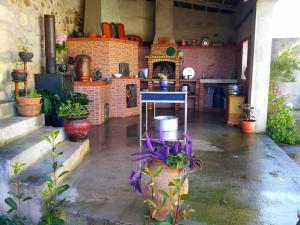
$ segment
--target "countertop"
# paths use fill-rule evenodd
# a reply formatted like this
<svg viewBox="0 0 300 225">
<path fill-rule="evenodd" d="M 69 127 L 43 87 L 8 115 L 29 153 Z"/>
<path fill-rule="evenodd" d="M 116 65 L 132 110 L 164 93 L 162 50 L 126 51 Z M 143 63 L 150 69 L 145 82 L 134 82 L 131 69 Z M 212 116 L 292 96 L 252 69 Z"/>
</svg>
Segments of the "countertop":
<svg viewBox="0 0 300 225">
<path fill-rule="evenodd" d="M 224 84 L 233 84 L 238 83 L 238 81 L 234 79 L 200 79 L 200 83 L 209 83 Z"/>
</svg>

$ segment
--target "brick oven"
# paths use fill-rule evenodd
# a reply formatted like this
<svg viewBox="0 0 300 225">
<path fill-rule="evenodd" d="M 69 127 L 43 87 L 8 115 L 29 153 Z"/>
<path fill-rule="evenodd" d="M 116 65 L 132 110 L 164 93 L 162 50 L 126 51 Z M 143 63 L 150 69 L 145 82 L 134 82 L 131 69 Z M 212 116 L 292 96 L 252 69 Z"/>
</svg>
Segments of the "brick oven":
<svg viewBox="0 0 300 225">
<path fill-rule="evenodd" d="M 181 71 L 182 58 L 177 56 L 177 53 L 173 56 L 167 56 L 166 53 L 167 48 L 172 47 L 176 50 L 177 50 L 177 45 L 175 44 L 152 44 L 151 48 L 151 52 L 149 56 L 146 56 L 146 57 L 148 61 L 148 90 L 150 91 L 159 89 L 158 88 L 159 81 L 158 74 L 159 73 L 163 73 L 168 75 L 168 79 L 171 85 L 171 90 L 176 91 L 180 90 L 179 89 L 179 85 L 178 81 L 180 77 Z"/>
</svg>

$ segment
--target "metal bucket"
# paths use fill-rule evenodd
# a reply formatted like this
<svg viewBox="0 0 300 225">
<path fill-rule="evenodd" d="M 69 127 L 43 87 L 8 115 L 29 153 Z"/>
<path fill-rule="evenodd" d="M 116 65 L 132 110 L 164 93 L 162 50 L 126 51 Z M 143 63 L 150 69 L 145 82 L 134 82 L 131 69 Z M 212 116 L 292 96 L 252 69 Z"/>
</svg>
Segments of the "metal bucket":
<svg viewBox="0 0 300 225">
<path fill-rule="evenodd" d="M 178 118 L 174 116 L 156 116 L 155 118 L 154 116 L 155 129 L 158 131 L 177 131 L 178 129 Z"/>
</svg>

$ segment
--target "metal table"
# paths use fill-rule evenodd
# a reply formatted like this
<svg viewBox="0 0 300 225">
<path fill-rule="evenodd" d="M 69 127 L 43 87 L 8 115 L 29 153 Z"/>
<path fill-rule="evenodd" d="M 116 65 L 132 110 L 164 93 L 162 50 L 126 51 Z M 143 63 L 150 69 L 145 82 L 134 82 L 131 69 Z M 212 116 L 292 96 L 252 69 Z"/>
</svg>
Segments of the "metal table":
<svg viewBox="0 0 300 225">
<path fill-rule="evenodd" d="M 142 91 L 140 95 L 140 146 L 142 146 L 142 141 L 146 139 L 143 138 L 143 117 L 142 108 L 144 103 L 146 107 L 145 118 L 145 128 L 146 128 L 145 132 L 148 132 L 148 105 L 149 103 L 153 103 L 154 113 L 154 118 L 156 115 L 156 104 L 163 103 L 173 103 L 184 104 L 184 133 L 188 132 L 187 131 L 187 97 L 188 93 L 186 92 L 172 92 L 152 91 L 153 92 L 146 91 Z"/>
</svg>

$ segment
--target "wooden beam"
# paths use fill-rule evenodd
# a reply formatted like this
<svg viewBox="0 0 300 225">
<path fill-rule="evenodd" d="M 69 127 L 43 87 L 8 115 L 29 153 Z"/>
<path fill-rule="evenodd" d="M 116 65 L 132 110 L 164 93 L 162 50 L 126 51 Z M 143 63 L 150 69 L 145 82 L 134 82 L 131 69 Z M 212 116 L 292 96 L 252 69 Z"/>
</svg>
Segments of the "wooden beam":
<svg viewBox="0 0 300 225">
<path fill-rule="evenodd" d="M 206 1 L 204 0 L 178 0 L 178 2 L 190 3 L 191 4 L 196 4 L 204 6 L 207 8 L 208 7 L 217 8 L 221 10 L 226 10 L 235 11 L 235 10 L 234 6 L 232 6 L 225 4 L 218 3 Z"/>
</svg>

